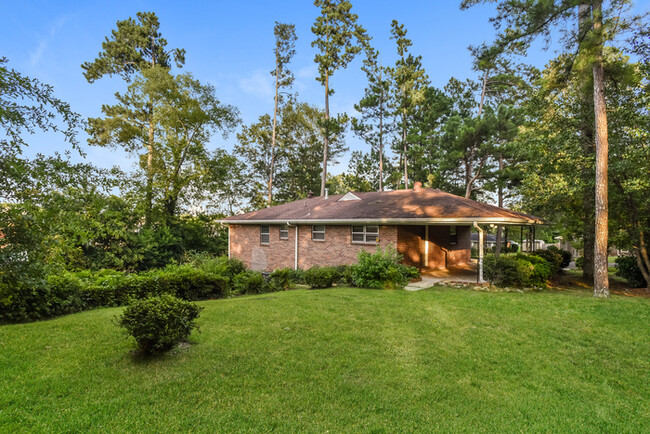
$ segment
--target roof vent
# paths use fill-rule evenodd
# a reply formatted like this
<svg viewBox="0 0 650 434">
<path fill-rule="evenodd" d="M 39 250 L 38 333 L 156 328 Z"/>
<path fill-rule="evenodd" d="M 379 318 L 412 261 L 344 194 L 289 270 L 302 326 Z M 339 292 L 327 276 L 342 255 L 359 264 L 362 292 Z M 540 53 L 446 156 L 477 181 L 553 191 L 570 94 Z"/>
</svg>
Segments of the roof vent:
<svg viewBox="0 0 650 434">
<path fill-rule="evenodd" d="M 308 198 L 310 199 L 313 198 L 314 194 L 313 191 L 309 190 L 307 197 Z"/>
<path fill-rule="evenodd" d="M 360 198 L 352 193 L 353 192 L 348 192 L 337 201 L 343 201 L 360 200 Z"/>
<path fill-rule="evenodd" d="M 329 190 L 330 189 L 326 188 L 324 190 L 324 199 L 326 199 L 327 200 L 329 196 Z"/>
<path fill-rule="evenodd" d="M 422 182 L 418 182 L 420 181 L 416 182 L 415 181 L 413 188 L 413 192 L 420 192 L 422 188 Z"/>
</svg>

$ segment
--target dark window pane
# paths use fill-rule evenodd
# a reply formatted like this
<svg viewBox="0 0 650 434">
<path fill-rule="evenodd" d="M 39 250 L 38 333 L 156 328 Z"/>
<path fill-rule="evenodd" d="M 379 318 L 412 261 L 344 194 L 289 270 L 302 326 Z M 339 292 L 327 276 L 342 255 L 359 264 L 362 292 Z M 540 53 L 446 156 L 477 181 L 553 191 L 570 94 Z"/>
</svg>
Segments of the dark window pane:
<svg viewBox="0 0 650 434">
<path fill-rule="evenodd" d="M 378 227 L 379 226 L 367 226 L 366 228 L 366 232 L 369 233 L 377 234 L 379 232 Z"/>
<path fill-rule="evenodd" d="M 363 233 L 364 231 L 364 227 L 362 226 L 352 226 L 352 232 L 355 233 Z"/>
<path fill-rule="evenodd" d="M 367 234 L 366 237 L 366 242 L 371 243 L 376 243 L 378 238 L 377 235 L 373 234 Z"/>
<path fill-rule="evenodd" d="M 312 227 L 313 232 L 324 232 L 325 230 L 325 226 L 321 225 L 317 225 Z"/>
<path fill-rule="evenodd" d="M 364 240 L 364 234 L 362 233 L 353 233 L 352 238 L 353 241 L 359 242 L 363 242 Z"/>
<path fill-rule="evenodd" d="M 323 232 L 314 232 L 312 238 L 315 240 L 324 240 L 325 238 L 325 233 Z"/>
</svg>

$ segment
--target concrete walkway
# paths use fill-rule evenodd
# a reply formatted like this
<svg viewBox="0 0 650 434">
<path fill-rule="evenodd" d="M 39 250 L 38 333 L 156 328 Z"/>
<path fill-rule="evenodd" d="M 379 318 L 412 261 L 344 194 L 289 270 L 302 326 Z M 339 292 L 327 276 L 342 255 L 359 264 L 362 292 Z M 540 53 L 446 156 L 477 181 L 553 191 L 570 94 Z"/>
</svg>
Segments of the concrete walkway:
<svg viewBox="0 0 650 434">
<path fill-rule="evenodd" d="M 421 280 L 417 282 L 413 282 L 406 286 L 404 290 L 411 291 L 420 291 L 418 290 L 429 288 L 441 282 L 464 285 L 469 285 L 476 284 L 476 264 L 472 263 L 467 265 L 467 266 L 455 269 L 439 269 L 421 270 Z"/>
</svg>

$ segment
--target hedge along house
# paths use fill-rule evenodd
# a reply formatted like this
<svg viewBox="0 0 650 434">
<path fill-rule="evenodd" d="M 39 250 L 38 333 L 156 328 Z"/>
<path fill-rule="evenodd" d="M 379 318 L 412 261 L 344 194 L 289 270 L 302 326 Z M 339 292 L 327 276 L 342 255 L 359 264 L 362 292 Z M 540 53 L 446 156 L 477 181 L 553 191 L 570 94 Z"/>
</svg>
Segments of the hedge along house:
<svg viewBox="0 0 650 434">
<path fill-rule="evenodd" d="M 269 271 L 281 268 L 306 269 L 316 265 L 322 266 L 352 264 L 361 250 L 374 251 L 378 247 L 394 246 L 403 257 L 403 262 L 423 270 L 447 269 L 469 265 L 471 261 L 471 227 L 478 229 L 480 237 L 478 279 L 482 282 L 483 232 L 482 225 L 513 225 L 534 226 L 542 221 L 536 217 L 512 211 L 421 186 L 419 181 L 412 190 L 357 193 L 308 198 L 226 218 L 222 222 L 228 226 L 228 255 L 241 260 L 248 267 L 254 270 Z"/>
</svg>

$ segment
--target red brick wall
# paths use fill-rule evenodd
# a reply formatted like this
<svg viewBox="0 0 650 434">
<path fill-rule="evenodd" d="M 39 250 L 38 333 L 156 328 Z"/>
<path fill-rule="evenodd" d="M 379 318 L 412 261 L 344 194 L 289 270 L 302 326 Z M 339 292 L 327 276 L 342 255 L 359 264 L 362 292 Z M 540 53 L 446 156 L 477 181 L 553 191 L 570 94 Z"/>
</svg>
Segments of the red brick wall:
<svg viewBox="0 0 650 434">
<path fill-rule="evenodd" d="M 450 244 L 450 226 L 429 226 L 429 260 L 428 267 L 433 268 L 439 268 L 452 267 L 468 263 L 470 259 L 470 251 L 471 243 L 470 241 L 471 227 L 467 226 L 456 226 L 457 232 L 457 243 L 454 245 Z"/>
<path fill-rule="evenodd" d="M 420 267 L 422 263 L 422 259 L 424 232 L 424 226 L 398 226 L 397 229 L 398 235 L 397 250 L 403 257 L 403 262 L 408 265 Z"/>
<path fill-rule="evenodd" d="M 374 251 L 379 246 L 384 248 L 388 245 L 397 246 L 397 226 L 380 226 L 379 233 L 380 241 L 378 245 L 362 244 L 352 244 L 351 239 L 351 226 L 326 226 L 325 241 L 316 241 L 311 239 L 311 225 L 299 226 L 298 267 L 304 270 L 315 265 L 323 266 L 351 264 L 357 262 L 357 255 L 360 250 Z M 267 271 L 272 271 L 279 268 L 293 268 L 295 255 L 295 226 L 289 227 L 289 240 L 279 240 L 279 225 L 270 225 L 270 242 L 267 246 L 260 244 L 260 225 L 230 225 L 230 242 L 231 256 L 242 260 L 246 266 L 254 270 Z"/>
<path fill-rule="evenodd" d="M 294 251 L 295 227 L 290 227 L 288 232 L 289 240 L 281 240 L 279 233 L 279 225 L 270 225 L 270 242 L 267 246 L 260 243 L 260 225 L 230 225 L 230 243 L 231 257 L 242 260 L 245 266 L 254 270 L 267 271 L 271 271 L 281 268 L 293 268 L 294 264 Z"/>
</svg>

